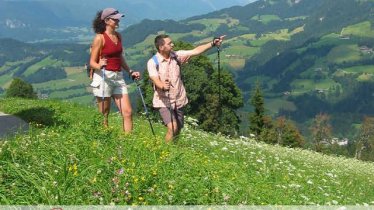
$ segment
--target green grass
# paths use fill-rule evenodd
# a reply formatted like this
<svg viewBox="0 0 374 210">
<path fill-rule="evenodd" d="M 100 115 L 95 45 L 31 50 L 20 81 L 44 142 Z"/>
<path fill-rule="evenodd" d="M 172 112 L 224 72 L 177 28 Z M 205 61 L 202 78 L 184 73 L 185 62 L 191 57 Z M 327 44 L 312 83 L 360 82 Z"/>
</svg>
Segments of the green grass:
<svg viewBox="0 0 374 210">
<path fill-rule="evenodd" d="M 59 67 L 63 66 L 64 63 L 61 61 L 55 59 L 51 59 L 49 56 L 41 61 L 27 68 L 27 70 L 22 75 L 26 77 L 36 72 L 40 69 L 47 66 L 52 66 Z"/>
<path fill-rule="evenodd" d="M 370 38 L 374 36 L 374 30 L 372 30 L 372 27 L 370 21 L 366 21 L 353 25 L 343 28 L 341 32 L 341 35 L 348 36 L 355 35 L 353 36 L 366 37 L 370 37 Z"/>
<path fill-rule="evenodd" d="M 4 88 L 8 88 L 8 85 L 9 87 L 11 81 L 13 78 L 12 74 L 7 74 L 0 76 L 0 84 L 2 84 L 1 87 Z"/>
<path fill-rule="evenodd" d="M 11 99 L 0 101 L 0 111 L 16 114 L 32 124 L 29 133 L 0 141 L 0 205 L 10 205 L 41 204 L 50 205 L 87 205 L 94 204 L 136 205 L 195 204 L 262 205 L 273 204 L 284 205 L 319 204 L 323 205 L 336 204 L 345 205 L 374 204 L 374 165 L 352 159 L 322 155 L 311 151 L 272 146 L 249 139 L 234 139 L 198 131 L 187 125 L 176 143 L 168 145 L 162 142 L 166 127 L 154 122 L 156 137 L 152 136 L 147 121 L 141 117 L 134 118 L 134 133 L 126 136 L 121 131 L 121 118 L 116 113 L 110 114 L 110 128 L 104 129 L 101 125 L 101 117 L 94 108 L 60 101 Z"/>
<path fill-rule="evenodd" d="M 80 85 L 88 85 L 90 82 L 89 78 L 87 77 L 86 73 L 80 72 L 75 73 L 77 74 L 72 74 L 68 75 L 66 79 L 54 80 L 46 82 L 41 83 L 33 84 L 33 87 L 37 89 L 59 89 L 73 86 Z"/>
<path fill-rule="evenodd" d="M 374 74 L 374 65 L 367 65 L 363 66 L 356 66 L 348 68 L 341 69 L 344 71 L 350 73 L 361 73 Z"/>
<path fill-rule="evenodd" d="M 281 20 L 281 18 L 279 16 L 275 15 L 257 15 L 255 16 L 254 16 L 250 19 L 252 20 L 256 20 L 261 22 L 265 24 L 267 24 L 272 21 Z"/>
<path fill-rule="evenodd" d="M 327 56 L 327 58 L 328 62 L 335 63 L 341 63 L 346 62 L 359 61 L 361 58 L 361 53 L 357 45 L 341 45 L 336 47 L 335 47 L 331 50 Z"/>
<path fill-rule="evenodd" d="M 310 79 L 296 79 L 291 83 L 292 91 L 291 95 L 299 95 L 308 92 L 313 91 L 318 89 L 323 90 L 328 90 L 328 89 L 337 85 L 339 85 L 339 83 L 337 83 L 331 79 L 326 79 L 316 82 Z"/>
</svg>

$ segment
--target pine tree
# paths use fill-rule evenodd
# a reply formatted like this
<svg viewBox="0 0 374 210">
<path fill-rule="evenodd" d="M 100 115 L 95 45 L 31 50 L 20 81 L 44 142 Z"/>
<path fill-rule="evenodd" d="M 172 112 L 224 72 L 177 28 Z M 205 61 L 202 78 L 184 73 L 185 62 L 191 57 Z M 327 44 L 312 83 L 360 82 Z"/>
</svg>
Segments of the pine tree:
<svg viewBox="0 0 374 210">
<path fill-rule="evenodd" d="M 6 97 L 14 97 L 29 98 L 33 99 L 37 98 L 37 97 L 33 89 L 32 85 L 26 82 L 19 78 L 14 78 L 8 89 L 6 91 Z"/>
<path fill-rule="evenodd" d="M 250 113 L 249 117 L 250 127 L 249 126 L 250 131 L 254 133 L 257 136 L 259 136 L 265 124 L 264 119 L 265 114 L 264 99 L 262 93 L 261 88 L 259 83 L 257 83 L 254 90 L 253 90 L 251 99 L 250 100 L 251 105 L 254 107 L 254 112 Z"/>
</svg>

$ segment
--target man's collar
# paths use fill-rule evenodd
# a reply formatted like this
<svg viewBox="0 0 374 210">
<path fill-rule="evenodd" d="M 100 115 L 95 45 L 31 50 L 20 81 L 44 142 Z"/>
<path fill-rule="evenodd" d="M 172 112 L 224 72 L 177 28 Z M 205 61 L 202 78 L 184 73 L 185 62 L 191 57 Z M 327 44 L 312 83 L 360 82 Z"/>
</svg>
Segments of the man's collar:
<svg viewBox="0 0 374 210">
<path fill-rule="evenodd" d="M 157 52 L 156 55 L 157 59 L 161 62 L 167 61 L 168 60 L 164 58 L 164 57 L 161 53 Z M 175 52 L 173 51 L 170 52 L 170 57 L 171 59 L 175 59 L 177 57 Z"/>
</svg>

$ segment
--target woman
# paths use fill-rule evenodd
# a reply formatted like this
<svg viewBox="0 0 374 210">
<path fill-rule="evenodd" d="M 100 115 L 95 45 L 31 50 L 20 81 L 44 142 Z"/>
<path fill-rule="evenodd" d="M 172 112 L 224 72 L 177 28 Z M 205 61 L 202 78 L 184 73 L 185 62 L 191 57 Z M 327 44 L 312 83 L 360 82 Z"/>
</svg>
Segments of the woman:
<svg viewBox="0 0 374 210">
<path fill-rule="evenodd" d="M 93 22 L 93 28 L 96 34 L 92 44 L 90 62 L 90 66 L 95 69 L 91 85 L 93 88 L 93 93 L 97 99 L 99 111 L 104 115 L 104 126 L 108 127 L 108 117 L 110 110 L 111 97 L 113 98 L 123 118 L 123 129 L 125 133 L 131 133 L 133 127 L 132 120 L 132 109 L 125 81 L 124 82 L 122 70 L 123 68 L 134 79 L 139 79 L 141 74 L 130 69 L 122 55 L 123 52 L 121 38 L 120 34 L 116 30 L 119 26 L 120 18 L 125 15 L 119 13 L 115 8 L 107 8 L 98 12 Z"/>
</svg>

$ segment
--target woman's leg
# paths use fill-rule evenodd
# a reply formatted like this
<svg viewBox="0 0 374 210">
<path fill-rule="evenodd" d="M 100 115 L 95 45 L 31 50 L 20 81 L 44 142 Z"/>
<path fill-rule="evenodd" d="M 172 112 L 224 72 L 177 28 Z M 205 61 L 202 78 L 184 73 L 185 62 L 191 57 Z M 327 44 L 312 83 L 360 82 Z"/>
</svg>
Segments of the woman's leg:
<svg viewBox="0 0 374 210">
<path fill-rule="evenodd" d="M 108 117 L 110 110 L 110 103 L 111 98 L 109 97 L 105 97 L 104 99 L 101 97 L 96 97 L 97 99 L 98 106 L 99 112 L 101 112 L 103 114 L 104 118 L 103 125 L 106 127 L 108 127 Z"/>
<path fill-rule="evenodd" d="M 118 108 L 122 116 L 123 124 L 123 131 L 128 134 L 129 133 L 131 133 L 133 128 L 132 115 L 132 109 L 129 96 L 127 95 L 129 94 L 121 94 L 123 95 L 115 94 L 117 95 L 113 95 L 113 97 Z"/>
</svg>

